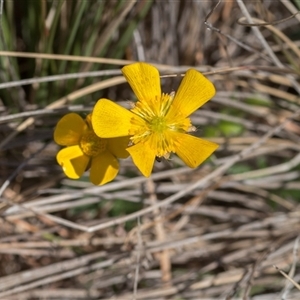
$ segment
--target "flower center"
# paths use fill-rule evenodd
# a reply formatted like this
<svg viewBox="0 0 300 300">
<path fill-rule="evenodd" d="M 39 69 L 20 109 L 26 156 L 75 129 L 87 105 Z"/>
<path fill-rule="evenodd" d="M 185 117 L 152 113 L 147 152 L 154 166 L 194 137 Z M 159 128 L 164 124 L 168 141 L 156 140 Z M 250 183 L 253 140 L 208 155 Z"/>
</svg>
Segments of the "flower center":
<svg viewBox="0 0 300 300">
<path fill-rule="evenodd" d="M 105 151 L 107 143 L 107 141 L 108 140 L 99 138 L 93 131 L 89 130 L 82 135 L 82 136 L 79 143 L 81 148 L 85 155 L 86 155 L 90 157 L 94 157 Z"/>
<path fill-rule="evenodd" d="M 167 129 L 167 125 L 166 120 L 164 116 L 160 117 L 156 116 L 150 121 L 150 127 L 152 132 L 161 133 L 162 133 Z"/>
<path fill-rule="evenodd" d="M 175 93 L 167 94 L 163 93 L 160 97 L 156 97 L 142 101 L 138 101 L 131 111 L 141 118 L 132 118 L 131 123 L 131 127 L 129 131 L 130 139 L 133 144 L 141 143 L 146 143 L 151 149 L 155 150 L 157 157 L 163 157 L 168 158 L 171 152 L 175 152 L 177 145 L 179 142 L 175 133 L 187 133 L 192 126 L 190 119 L 183 116 L 179 112 L 168 115 L 169 111 L 174 99 Z"/>
</svg>

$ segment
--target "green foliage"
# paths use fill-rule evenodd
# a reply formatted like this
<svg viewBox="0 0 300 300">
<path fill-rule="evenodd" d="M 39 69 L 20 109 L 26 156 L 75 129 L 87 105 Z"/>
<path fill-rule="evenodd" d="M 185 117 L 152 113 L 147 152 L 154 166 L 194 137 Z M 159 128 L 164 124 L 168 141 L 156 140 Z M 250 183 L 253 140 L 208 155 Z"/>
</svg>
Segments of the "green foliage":
<svg viewBox="0 0 300 300">
<path fill-rule="evenodd" d="M 285 188 L 276 191 L 277 196 L 278 195 L 285 199 L 290 199 L 294 200 L 298 202 L 300 202 L 300 195 L 299 190 L 293 189 L 283 189 Z"/>
<path fill-rule="evenodd" d="M 110 216 L 114 217 L 122 215 L 126 215 L 134 212 L 142 208 L 142 204 L 140 203 L 136 203 L 130 202 L 120 199 L 116 199 L 115 201 L 114 199 L 114 204 L 109 214 Z"/>
<path fill-rule="evenodd" d="M 251 97 L 253 98 L 249 98 L 245 99 L 245 103 L 252 105 L 264 106 L 267 107 L 272 107 L 273 102 L 269 101 L 269 100 L 258 97 L 257 98 Z"/>
<path fill-rule="evenodd" d="M 129 214 L 135 212 L 139 210 L 143 207 L 142 203 L 136 203 L 130 202 L 123 200 L 119 199 L 115 199 L 117 200 L 114 200 L 113 205 L 109 213 L 110 216 L 112 217 L 116 217 Z M 136 220 L 132 220 L 125 223 L 125 229 L 129 231 L 131 229 L 135 226 L 137 225 Z"/>
<path fill-rule="evenodd" d="M 228 170 L 228 174 L 238 174 L 250 171 L 253 169 L 247 164 L 245 163 L 239 163 L 234 165 Z"/>
<path fill-rule="evenodd" d="M 299 10 L 300 10 L 300 0 L 294 0 L 295 3 Z"/>
<path fill-rule="evenodd" d="M 204 130 L 204 135 L 207 137 L 232 137 L 241 135 L 244 131 L 244 126 L 241 124 L 237 123 L 233 121 L 224 120 L 220 120 L 217 126 L 206 126 Z M 221 110 L 221 113 L 225 115 L 233 116 L 238 117 L 244 117 L 244 113 L 239 110 L 230 108 L 226 108 Z"/>
<path fill-rule="evenodd" d="M 241 124 L 237 124 L 233 122 L 221 120 L 219 124 L 219 128 L 222 134 L 226 137 L 238 136 L 239 135 L 243 133 L 244 128 Z"/>
<path fill-rule="evenodd" d="M 1 50 L 70 55 L 75 56 L 89 56 L 111 58 L 124 58 L 125 51 L 132 39 L 133 32 L 149 10 L 153 1 L 146 1 L 138 7 L 134 6 L 127 14 L 123 14 L 129 5 L 129 1 L 110 1 L 106 0 L 74 1 L 59 0 L 52 1 L 21 0 L 23 1 L 4 1 L 4 12 L 2 20 L 3 41 L 0 40 Z M 98 70 L 102 68 L 109 69 L 109 66 L 102 66 L 98 64 L 50 59 L 14 58 L 0 57 L 0 76 L 1 82 L 15 81 L 20 79 Z M 25 87 L 24 102 L 44 106 L 83 87 L 99 81 L 99 77 L 95 79 L 58 81 Z M 18 88 L 0 90 L 0 97 L 8 107 L 20 110 L 20 93 L 24 89 Z M 98 97 L 93 95 L 80 100 L 86 104 Z M 130 18 L 126 17 L 130 12 Z M 114 22 L 114 28 L 111 27 Z"/>
</svg>

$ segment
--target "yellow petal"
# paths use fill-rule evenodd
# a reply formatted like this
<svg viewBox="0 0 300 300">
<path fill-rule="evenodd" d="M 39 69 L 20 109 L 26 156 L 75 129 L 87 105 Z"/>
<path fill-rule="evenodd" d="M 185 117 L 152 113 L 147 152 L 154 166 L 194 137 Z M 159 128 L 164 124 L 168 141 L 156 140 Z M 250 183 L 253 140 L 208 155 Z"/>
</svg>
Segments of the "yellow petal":
<svg viewBox="0 0 300 300">
<path fill-rule="evenodd" d="M 106 151 L 93 158 L 92 159 L 91 167 L 90 172 L 90 179 L 93 184 L 98 185 L 102 185 L 114 179 L 116 176 L 118 172 L 119 168 L 119 164 L 117 160 L 109 151 Z"/>
<path fill-rule="evenodd" d="M 156 98 L 156 97 L 160 98 L 161 94 L 160 79 L 158 70 L 153 66 L 149 64 L 141 62 L 128 65 L 122 68 L 122 72 L 124 76 L 130 85 L 138 100 L 142 102 L 152 100 Z"/>
<path fill-rule="evenodd" d="M 129 135 L 129 130 L 131 126 L 131 122 L 130 121 L 133 115 L 130 111 L 107 99 L 100 99 L 96 104 L 93 110 L 92 115 L 92 124 L 94 132 L 101 138 L 109 138 L 120 137 Z"/>
<path fill-rule="evenodd" d="M 176 154 L 183 160 L 185 164 L 192 168 L 194 168 L 198 166 L 204 161 L 220 146 L 212 142 L 208 141 L 186 134 L 180 133 L 176 133 L 176 139 L 178 143 L 176 147 Z"/>
<path fill-rule="evenodd" d="M 85 121 L 77 114 L 75 113 L 69 113 L 59 120 L 55 129 L 54 134 L 54 139 L 57 144 L 64 146 L 70 146 L 78 144 L 81 136 L 83 133 L 84 129 L 86 125 Z"/>
<path fill-rule="evenodd" d="M 107 139 L 108 145 L 107 143 L 107 148 L 115 157 L 120 158 L 127 158 L 129 155 L 128 151 L 126 149 L 128 146 L 130 140 L 128 136 L 124 137 L 114 138 Z"/>
<path fill-rule="evenodd" d="M 135 145 L 127 148 L 127 150 L 130 154 L 134 163 L 141 172 L 145 177 L 149 177 L 151 174 L 153 167 L 156 154 L 157 153 L 145 144 L 143 143 L 139 143 Z"/>
<path fill-rule="evenodd" d="M 205 77 L 199 72 L 193 69 L 189 69 L 186 73 L 179 87 L 169 111 L 168 116 L 175 116 L 179 114 L 183 117 L 187 117 L 213 97 L 215 94 L 215 89 L 213 84 Z"/>
<path fill-rule="evenodd" d="M 90 158 L 83 154 L 83 153 L 79 146 L 75 145 L 77 146 L 73 146 L 67 147 L 59 151 L 56 158 L 58 163 L 62 168 L 66 176 L 73 179 L 77 179 L 80 178 L 86 169 L 88 165 L 89 161 Z"/>
</svg>

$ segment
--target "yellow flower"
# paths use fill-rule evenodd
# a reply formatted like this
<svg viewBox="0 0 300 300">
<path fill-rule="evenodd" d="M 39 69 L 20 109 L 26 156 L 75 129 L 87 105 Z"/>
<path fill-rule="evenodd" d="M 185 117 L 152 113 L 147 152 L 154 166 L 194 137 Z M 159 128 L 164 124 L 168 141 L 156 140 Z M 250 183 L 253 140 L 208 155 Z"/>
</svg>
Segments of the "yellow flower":
<svg viewBox="0 0 300 300">
<path fill-rule="evenodd" d="M 125 136 L 130 136 L 131 144 L 127 149 L 132 157 L 133 161 L 145 177 L 150 176 L 153 166 L 156 157 L 162 157 L 169 158 L 171 152 L 175 153 L 183 160 L 185 164 L 192 168 L 196 167 L 205 160 L 217 149 L 218 145 L 187 134 L 189 132 L 195 131 L 188 116 L 214 96 L 215 90 L 213 84 L 200 73 L 193 69 L 189 69 L 186 73 L 180 85 L 176 95 L 161 93 L 159 72 L 155 67 L 145 63 L 136 63 L 123 67 L 122 72 L 128 82 L 133 90 L 138 100 L 133 108 L 129 111 L 107 99 L 100 99 L 95 105 L 92 117 L 92 122 L 95 133 L 102 138 L 109 138 Z"/>
<path fill-rule="evenodd" d="M 85 120 L 75 113 L 70 113 L 61 118 L 54 131 L 54 139 L 57 144 L 67 147 L 59 151 L 57 155 L 57 160 L 67 177 L 74 179 L 80 178 L 85 171 L 90 167 L 90 179 L 93 184 L 98 185 L 104 184 L 114 179 L 118 173 L 119 167 L 117 157 L 124 158 L 130 156 L 126 150 L 129 141 L 128 137 L 105 139 L 96 136 L 91 125 L 91 114 L 88 115 Z"/>
</svg>

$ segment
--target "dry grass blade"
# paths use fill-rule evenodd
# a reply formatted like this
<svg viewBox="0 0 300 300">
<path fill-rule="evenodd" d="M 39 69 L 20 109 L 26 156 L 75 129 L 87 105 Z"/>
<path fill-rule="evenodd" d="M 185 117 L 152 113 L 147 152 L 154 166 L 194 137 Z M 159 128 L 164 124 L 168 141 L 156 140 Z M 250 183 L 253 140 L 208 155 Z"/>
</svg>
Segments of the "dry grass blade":
<svg viewBox="0 0 300 300">
<path fill-rule="evenodd" d="M 76 91 L 46 106 L 46 108 L 51 109 L 62 107 L 75 100 L 86 95 L 102 89 L 104 89 L 108 87 L 117 85 L 125 82 L 125 79 L 122 77 L 113 77 L 115 78 L 108 79 L 98 83 L 93 84 L 89 86 Z M 0 149 L 2 148 L 10 141 L 19 133 L 23 131 L 27 128 L 34 123 L 35 119 L 32 117 L 30 117 L 17 126 L 14 132 L 13 132 L 0 143 Z"/>
<path fill-rule="evenodd" d="M 32 299 L 125 299 L 162 300 L 172 299 L 293 300 L 300 299 L 299 280 L 300 148 L 299 1 L 96 1 L 25 1 L 0 1 L 0 32 L 1 37 L 0 72 L 0 298 L 9 300 Z M 218 150 L 198 169 L 188 169 L 176 155 L 156 163 L 150 179 L 140 175 L 130 159 L 120 160 L 120 172 L 114 181 L 102 186 L 92 186 L 86 173 L 78 180 L 67 179 L 54 159 L 59 148 L 53 141 L 53 129 L 64 113 L 75 112 L 84 115 L 90 112 L 98 98 L 112 99 L 127 108 L 134 95 L 119 72 L 122 66 L 140 60 L 153 63 L 161 73 L 162 90 L 167 93 L 176 90 L 186 70 L 192 67 L 204 73 L 215 85 L 217 92 L 214 98 L 192 114 L 191 121 L 198 130 L 192 134 L 220 144 Z"/>
</svg>

